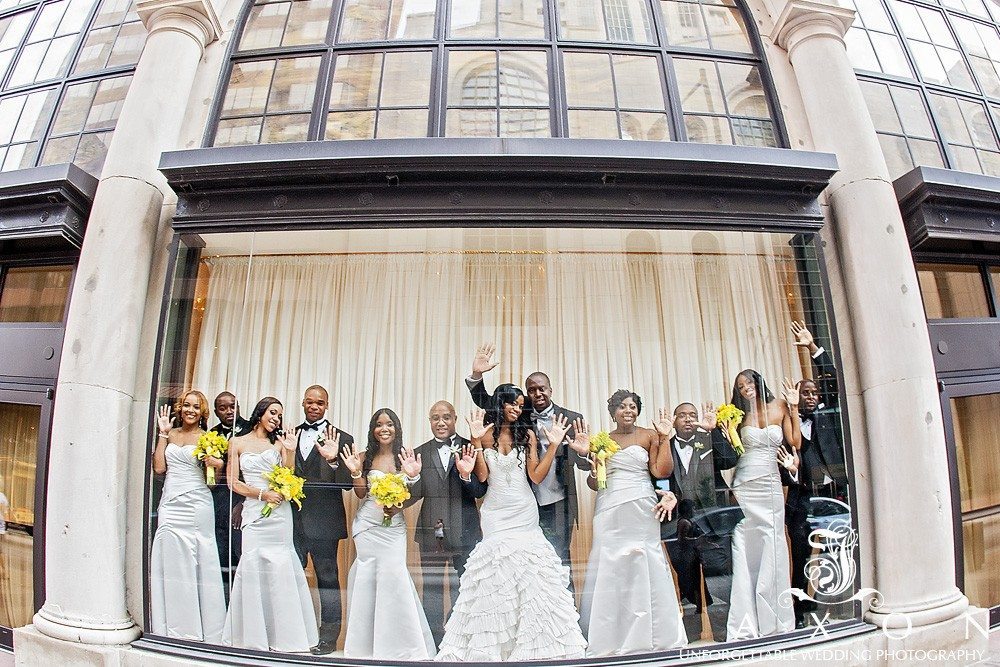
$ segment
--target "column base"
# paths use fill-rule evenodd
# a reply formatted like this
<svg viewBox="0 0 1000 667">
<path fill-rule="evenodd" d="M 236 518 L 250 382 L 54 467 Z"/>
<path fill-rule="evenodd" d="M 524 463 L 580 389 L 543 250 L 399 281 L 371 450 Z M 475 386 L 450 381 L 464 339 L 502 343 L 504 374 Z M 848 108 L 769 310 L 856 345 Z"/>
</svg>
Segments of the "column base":
<svg viewBox="0 0 1000 667">
<path fill-rule="evenodd" d="M 124 645 L 130 643 L 139 637 L 142 633 L 141 629 L 128 618 L 105 624 L 90 623 L 64 617 L 60 614 L 54 613 L 44 606 L 33 616 L 33 624 L 36 630 L 45 635 L 57 639 L 85 644 L 104 645 Z"/>
<path fill-rule="evenodd" d="M 954 588 L 941 598 L 905 605 L 894 605 L 890 602 L 885 603 L 876 610 L 870 610 L 865 613 L 865 620 L 880 627 L 894 629 L 925 626 L 943 622 L 957 618 L 970 609 L 969 601 L 958 588 Z"/>
</svg>

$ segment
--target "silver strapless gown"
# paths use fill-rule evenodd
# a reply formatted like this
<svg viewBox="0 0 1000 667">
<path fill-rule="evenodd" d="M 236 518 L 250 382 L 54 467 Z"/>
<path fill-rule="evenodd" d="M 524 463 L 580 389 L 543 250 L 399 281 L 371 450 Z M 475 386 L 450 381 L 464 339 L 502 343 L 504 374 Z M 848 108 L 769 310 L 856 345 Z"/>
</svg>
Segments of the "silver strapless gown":
<svg viewBox="0 0 1000 667">
<path fill-rule="evenodd" d="M 223 638 L 224 644 L 266 651 L 305 652 L 318 643 L 318 630 L 312 600 L 302 567 L 294 548 L 291 502 L 281 502 L 267 518 L 260 515 L 265 502 L 246 498 L 242 513 L 242 553 L 233 585 Z M 240 469 L 248 485 L 266 490 L 270 485 L 261 475 L 280 463 L 280 454 L 273 449 L 258 453 L 243 452 L 240 457 Z"/>
<path fill-rule="evenodd" d="M 785 537 L 784 500 L 776 456 L 784 438 L 781 425 L 770 425 L 762 429 L 751 425 L 740 430 L 745 452 L 737 462 L 732 488 L 745 518 L 735 528 L 732 539 L 733 573 L 730 606 L 727 627 L 727 640 L 733 640 L 776 634 L 794 629 L 794 614 L 789 597 L 787 607 L 779 602 L 779 595 L 791 587 L 789 553 Z"/>
<path fill-rule="evenodd" d="M 357 510 L 352 526 L 352 534 L 357 550 L 357 556 L 351 567 L 348 578 L 347 628 L 344 651 L 345 657 L 373 658 L 387 660 L 428 660 L 436 653 L 433 637 L 413 581 L 407 568 L 406 526 L 401 512 L 394 515 L 390 527 L 382 526 L 383 510 L 368 496 Z M 381 471 L 372 470 L 370 477 L 385 475 Z"/>
<path fill-rule="evenodd" d="M 588 656 L 620 655 L 651 652 L 684 646 L 687 642 L 671 571 L 660 543 L 660 526 L 653 512 L 656 497 L 648 470 L 648 452 L 640 446 L 628 446 L 609 459 L 607 489 L 598 491 L 593 522 L 593 544 L 589 560 L 581 608 L 581 623 L 588 638 Z"/>
<path fill-rule="evenodd" d="M 151 550 L 150 602 L 151 606 L 151 632 L 159 635 L 215 643 L 220 642 L 226 612 L 220 566 L 215 536 L 215 520 L 213 500 L 205 481 L 204 472 L 199 462 L 192 454 L 195 445 L 182 446 L 171 443 L 165 449 L 167 472 L 158 511 L 158 523 Z"/>
</svg>

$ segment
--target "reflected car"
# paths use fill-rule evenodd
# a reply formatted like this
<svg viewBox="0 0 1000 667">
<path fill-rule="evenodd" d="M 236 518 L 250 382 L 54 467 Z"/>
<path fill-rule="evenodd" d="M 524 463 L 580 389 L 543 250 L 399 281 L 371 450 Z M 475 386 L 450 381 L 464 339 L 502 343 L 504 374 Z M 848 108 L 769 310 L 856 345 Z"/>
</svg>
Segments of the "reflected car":
<svg viewBox="0 0 1000 667">
<path fill-rule="evenodd" d="M 811 532 L 818 528 L 829 529 L 834 522 L 839 522 L 847 526 L 851 526 L 851 511 L 849 506 L 840 500 L 824 497 L 814 496 L 809 499 L 808 521 Z"/>
</svg>

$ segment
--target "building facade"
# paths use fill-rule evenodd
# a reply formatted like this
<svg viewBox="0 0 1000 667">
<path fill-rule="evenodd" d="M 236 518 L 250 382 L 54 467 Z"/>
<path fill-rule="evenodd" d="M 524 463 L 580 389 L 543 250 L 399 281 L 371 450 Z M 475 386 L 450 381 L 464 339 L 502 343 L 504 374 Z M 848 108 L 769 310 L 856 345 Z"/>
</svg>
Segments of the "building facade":
<svg viewBox="0 0 1000 667">
<path fill-rule="evenodd" d="M 229 458 L 229 479 L 176 494 L 169 447 L 199 430 L 166 432 L 157 418 L 164 406 L 180 428 L 190 390 L 202 391 L 207 428 L 228 391 L 245 419 L 264 396 L 281 403 L 286 432 L 309 418 L 307 387 L 324 387 L 328 422 L 372 448 L 378 416 L 391 407 L 402 443 L 423 453 L 423 476 L 434 475 L 431 407 L 449 401 L 459 436 L 470 436 L 479 370 L 489 390 L 543 370 L 553 403 L 581 412 L 593 432 L 629 429 L 611 396 L 622 387 L 640 394 L 638 425 L 662 421 L 673 474 L 649 481 L 679 498 L 653 549 L 670 563 L 656 582 L 623 577 L 614 596 L 598 577 L 606 521 L 585 469 L 557 456 L 550 489 L 535 489 L 546 535 L 559 551 L 593 648 L 595 626 L 631 623 L 645 605 L 678 610 L 676 642 L 654 629 L 651 641 L 595 654 L 610 664 L 626 651 L 641 665 L 789 651 L 805 662 L 894 663 L 934 649 L 955 665 L 973 661 L 1000 617 L 1000 435 L 994 418 L 1000 402 L 1000 7 L 994 0 L 864 0 L 845 6 L 817 0 L 138 0 L 0 1 L 0 640 L 21 664 L 188 664 L 201 662 L 354 664 L 366 654 L 348 648 L 366 592 L 352 587 L 364 567 L 359 500 L 344 477 L 308 479 L 305 499 L 330 498 L 345 531 L 281 539 L 309 593 L 303 625 L 318 635 L 299 647 L 290 620 L 267 618 L 255 642 L 233 628 L 251 576 L 278 599 L 278 576 L 241 545 L 263 491 L 239 476 L 242 456 Z M 741 377 L 769 401 L 751 426 L 779 425 L 790 457 L 777 510 L 762 512 L 768 556 L 744 532 L 760 507 L 745 496 L 743 465 L 713 457 L 714 406 L 741 401 Z M 415 504 L 403 510 L 405 568 L 438 645 L 460 581 L 432 538 L 434 526 Z M 175 539 L 176 498 L 198 498 L 206 524 Z M 686 449 L 677 440 L 688 405 L 706 440 Z M 374 633 L 407 634 L 387 617 L 376 617 Z M 209 550 L 170 550 L 193 536 Z M 178 445 L 173 466 L 196 465 Z M 492 357 L 475 359 L 484 340 L 496 345 Z"/>
</svg>

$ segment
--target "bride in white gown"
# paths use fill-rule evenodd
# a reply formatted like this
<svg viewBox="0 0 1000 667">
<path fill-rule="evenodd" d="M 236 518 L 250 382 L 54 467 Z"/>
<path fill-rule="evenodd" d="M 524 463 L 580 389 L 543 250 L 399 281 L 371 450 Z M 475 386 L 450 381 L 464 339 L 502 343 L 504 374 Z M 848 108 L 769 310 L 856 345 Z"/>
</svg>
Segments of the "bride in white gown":
<svg viewBox="0 0 1000 667">
<path fill-rule="evenodd" d="M 579 619 L 569 587 L 569 572 L 539 528 L 538 506 L 527 480 L 542 481 L 553 462 L 558 447 L 551 447 L 539 458 L 534 433 L 523 413 L 524 396 L 519 388 L 508 384 L 497 387 L 487 425 L 482 411 L 475 411 L 469 419 L 472 445 L 481 451 L 475 462 L 474 474 L 489 485 L 481 509 L 483 539 L 470 554 L 460 581 L 459 596 L 448 620 L 437 660 L 482 662 L 580 658 L 585 656 L 586 643 L 579 627 Z M 549 442 L 562 442 L 568 427 L 566 421 L 557 417 L 548 433 Z"/>
<path fill-rule="evenodd" d="M 268 396 L 257 404 L 250 419 L 252 432 L 230 441 L 228 482 L 233 492 L 245 498 L 242 513 L 242 553 L 234 581 L 223 636 L 223 644 L 253 649 L 305 653 L 318 643 L 318 629 L 312 600 L 302 567 L 294 549 L 292 506 L 278 493 L 269 489 L 269 482 L 262 476 L 279 464 L 293 469 L 297 437 L 296 429 L 291 429 L 278 438 L 283 408 L 277 399 Z M 263 518 L 261 511 L 266 503 L 276 504 L 269 516 Z M 241 471 L 245 482 L 239 480 Z"/>
<path fill-rule="evenodd" d="M 798 408 L 798 391 L 788 378 L 784 380 L 782 391 L 785 400 L 775 399 L 758 372 L 748 368 L 737 376 L 731 402 L 746 413 L 739 432 L 745 450 L 736 465 L 732 488 L 744 516 L 734 530 L 732 538 L 733 572 L 727 635 L 729 641 L 776 634 L 794 629 L 794 615 L 790 597 L 784 605 L 778 598 L 791 587 L 789 554 L 785 536 L 784 499 L 777 459 L 784 440 L 798 450 L 801 441 Z"/>
<path fill-rule="evenodd" d="M 375 412 L 370 421 L 366 451 L 342 452 L 341 456 L 352 476 L 355 492 L 363 501 L 354 518 L 351 532 L 358 552 L 348 576 L 347 626 L 344 651 L 345 657 L 374 658 L 384 660 L 427 660 L 435 655 L 435 644 L 419 597 L 407 567 L 407 531 L 402 512 L 391 507 L 387 512 L 368 495 L 370 481 L 390 473 L 404 472 L 408 484 L 417 482 L 422 467 L 420 457 L 402 445 L 402 428 L 398 416 L 390 409 L 384 408 Z M 383 527 L 383 516 L 392 513 L 391 525 Z"/>
</svg>

